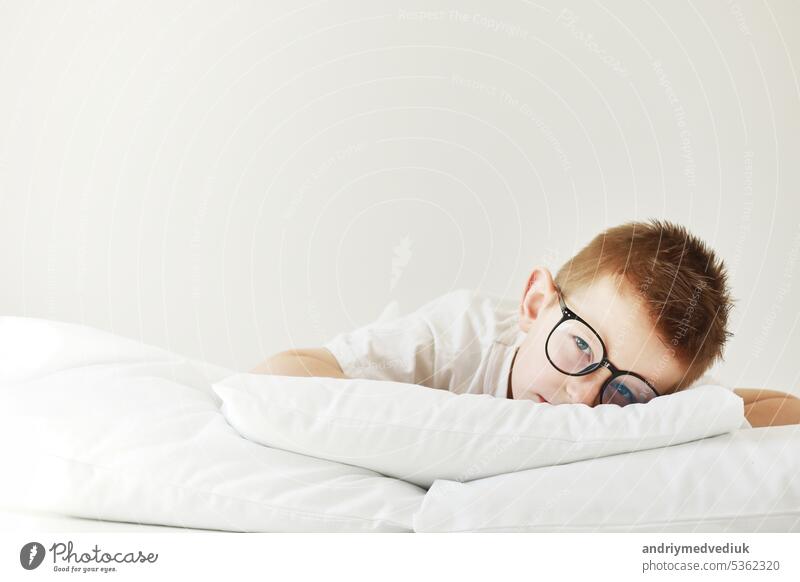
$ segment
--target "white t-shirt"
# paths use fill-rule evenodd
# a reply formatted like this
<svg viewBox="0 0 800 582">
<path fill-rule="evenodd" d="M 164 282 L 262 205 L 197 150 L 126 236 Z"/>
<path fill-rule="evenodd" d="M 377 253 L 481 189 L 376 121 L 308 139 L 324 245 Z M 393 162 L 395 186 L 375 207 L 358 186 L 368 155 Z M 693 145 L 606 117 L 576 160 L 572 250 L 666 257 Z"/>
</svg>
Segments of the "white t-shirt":
<svg viewBox="0 0 800 582">
<path fill-rule="evenodd" d="M 458 393 L 488 394 L 506 399 L 509 374 L 513 357 L 526 334 L 519 328 L 519 304 L 467 289 L 458 289 L 437 297 L 410 314 L 385 321 L 380 320 L 349 332 L 340 333 L 322 345 L 333 353 L 347 377 L 394 381 L 417 384 Z"/>
</svg>

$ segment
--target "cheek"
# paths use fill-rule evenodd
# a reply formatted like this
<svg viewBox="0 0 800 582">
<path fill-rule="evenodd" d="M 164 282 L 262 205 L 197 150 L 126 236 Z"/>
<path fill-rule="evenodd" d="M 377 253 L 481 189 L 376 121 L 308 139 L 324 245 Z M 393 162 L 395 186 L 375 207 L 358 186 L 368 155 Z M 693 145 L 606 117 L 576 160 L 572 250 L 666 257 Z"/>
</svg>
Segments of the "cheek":
<svg viewBox="0 0 800 582">
<path fill-rule="evenodd" d="M 544 345 L 533 343 L 521 346 L 514 367 L 514 383 L 516 388 L 523 391 L 523 395 L 529 392 L 544 392 L 549 395 L 559 387 L 564 378 L 549 362 L 544 351 Z"/>
</svg>

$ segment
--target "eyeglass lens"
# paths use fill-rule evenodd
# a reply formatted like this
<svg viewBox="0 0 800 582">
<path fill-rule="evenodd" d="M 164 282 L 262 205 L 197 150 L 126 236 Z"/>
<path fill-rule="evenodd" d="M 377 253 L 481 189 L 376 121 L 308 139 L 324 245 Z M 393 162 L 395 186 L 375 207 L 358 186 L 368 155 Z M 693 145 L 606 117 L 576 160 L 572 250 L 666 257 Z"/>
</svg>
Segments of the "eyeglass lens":
<svg viewBox="0 0 800 582">
<path fill-rule="evenodd" d="M 561 371 L 568 374 L 577 374 L 588 371 L 597 367 L 603 358 L 603 348 L 599 338 L 593 331 L 584 324 L 575 320 L 569 319 L 562 322 L 553 331 L 548 340 L 546 348 L 550 359 L 555 366 Z"/>
<path fill-rule="evenodd" d="M 655 395 L 652 389 L 641 379 L 635 376 L 627 374 L 623 374 L 613 378 L 605 388 L 601 401 L 602 404 L 615 404 L 622 406 L 633 403 L 645 403 L 652 399 Z"/>
</svg>

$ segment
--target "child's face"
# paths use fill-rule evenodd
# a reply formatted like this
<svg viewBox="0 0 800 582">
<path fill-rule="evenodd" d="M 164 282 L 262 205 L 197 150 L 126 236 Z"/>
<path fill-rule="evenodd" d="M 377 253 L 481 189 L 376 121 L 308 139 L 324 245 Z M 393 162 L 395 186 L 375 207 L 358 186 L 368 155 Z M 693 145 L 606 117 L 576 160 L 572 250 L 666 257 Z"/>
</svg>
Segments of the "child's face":
<svg viewBox="0 0 800 582">
<path fill-rule="evenodd" d="M 631 288 L 625 282 L 621 287 L 611 276 L 595 279 L 591 286 L 578 290 L 564 297 L 568 307 L 593 327 L 605 343 L 608 358 L 617 368 L 637 373 L 650 382 L 661 395 L 669 393 L 683 376 L 685 369 L 660 339 L 647 314 L 637 301 Z M 599 404 L 600 391 L 604 383 L 612 374 L 609 369 L 602 367 L 585 376 L 569 376 L 558 371 L 548 360 L 545 351 L 546 338 L 561 317 L 556 287 L 549 271 L 543 267 L 534 269 L 520 307 L 520 327 L 527 335 L 520 346 L 512 367 L 511 388 L 514 399 L 530 399 L 551 404 L 582 403 L 592 406 Z"/>
</svg>

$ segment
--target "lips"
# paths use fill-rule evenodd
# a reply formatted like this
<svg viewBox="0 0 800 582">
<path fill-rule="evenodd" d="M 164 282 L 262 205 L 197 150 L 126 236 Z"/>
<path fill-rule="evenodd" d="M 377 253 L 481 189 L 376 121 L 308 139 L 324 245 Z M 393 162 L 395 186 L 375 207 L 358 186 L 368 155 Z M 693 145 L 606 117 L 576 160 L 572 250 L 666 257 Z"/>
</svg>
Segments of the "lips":
<svg viewBox="0 0 800 582">
<path fill-rule="evenodd" d="M 533 400 L 538 403 L 550 403 L 545 399 L 537 394 L 533 393 L 532 396 L 533 396 Z"/>
</svg>

